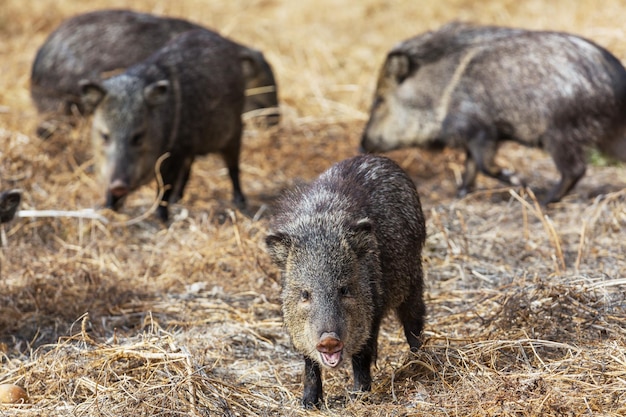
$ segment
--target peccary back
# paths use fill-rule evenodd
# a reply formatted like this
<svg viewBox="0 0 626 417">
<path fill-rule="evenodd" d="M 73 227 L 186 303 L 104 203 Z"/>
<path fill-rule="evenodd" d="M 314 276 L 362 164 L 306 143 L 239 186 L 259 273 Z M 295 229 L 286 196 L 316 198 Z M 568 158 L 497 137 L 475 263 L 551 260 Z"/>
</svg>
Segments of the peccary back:
<svg viewBox="0 0 626 417">
<path fill-rule="evenodd" d="M 85 109 L 80 99 L 80 87 L 77 82 L 82 79 L 102 80 L 122 72 L 129 67 L 146 59 L 172 39 L 189 30 L 203 30 L 214 33 L 208 29 L 186 20 L 159 16 L 127 10 L 101 10 L 79 15 L 66 20 L 52 32 L 38 51 L 31 70 L 31 96 L 38 111 L 50 119 L 39 126 L 38 133 L 44 137 L 50 135 L 55 126 L 55 119 L 65 119 L 72 124 L 77 114 L 90 114 L 92 109 Z M 260 51 L 233 42 L 239 49 L 246 76 L 246 88 L 253 90 L 263 87 L 263 93 L 251 91 L 243 111 L 260 113 L 272 124 L 278 122 L 276 82 L 271 67 Z"/>
<path fill-rule="evenodd" d="M 361 144 L 365 151 L 386 151 L 402 147 L 442 145 L 461 147 L 467 152 L 466 165 L 459 194 L 464 195 L 473 187 L 477 171 L 514 185 L 523 183 L 518 177 L 496 165 L 494 159 L 499 141 L 514 140 L 529 146 L 543 147 L 552 156 L 562 178 L 543 201 L 548 203 L 560 200 L 584 174 L 586 169 L 586 149 L 595 147 L 617 159 L 626 160 L 626 71 L 619 61 L 606 50 L 590 41 L 570 34 L 462 24 L 450 24 L 434 32 L 430 32 L 402 42 L 390 51 L 380 74 L 375 98 Z"/>
<path fill-rule="evenodd" d="M 322 400 L 321 367 L 334 368 L 347 358 L 352 360 L 355 389 L 369 391 L 371 384 L 370 365 L 376 355 L 379 326 L 386 312 L 393 309 L 397 312 L 412 350 L 418 350 L 425 311 L 422 295 L 422 280 L 421 251 L 425 238 L 425 225 L 418 195 L 413 183 L 398 165 L 385 157 L 366 155 L 346 160 L 333 166 L 309 186 L 287 195 L 278 206 L 278 211 L 271 221 L 270 233 L 266 240 L 271 259 L 282 270 L 283 282 L 282 298 L 284 320 L 294 346 L 305 356 L 305 368 L 303 405 L 309 408 Z"/>
<path fill-rule="evenodd" d="M 155 164 L 166 153 L 170 154 L 162 163 L 160 171 L 164 185 L 168 187 L 162 198 L 164 204 L 158 209 L 159 216 L 164 220 L 168 218 L 167 203 L 181 198 L 195 157 L 212 152 L 220 153 L 226 162 L 233 185 L 235 203 L 241 207 L 246 204 L 239 184 L 239 169 L 238 165 L 242 130 L 241 113 L 244 100 L 244 82 L 239 61 L 239 50 L 229 41 L 214 33 L 203 30 L 187 31 L 170 42 L 146 60 L 131 67 L 125 72 L 103 81 L 82 80 L 82 99 L 86 106 L 95 109 L 92 128 L 92 137 L 96 153 L 99 157 L 106 186 L 107 207 L 117 208 L 127 194 L 154 178 Z"/>
</svg>

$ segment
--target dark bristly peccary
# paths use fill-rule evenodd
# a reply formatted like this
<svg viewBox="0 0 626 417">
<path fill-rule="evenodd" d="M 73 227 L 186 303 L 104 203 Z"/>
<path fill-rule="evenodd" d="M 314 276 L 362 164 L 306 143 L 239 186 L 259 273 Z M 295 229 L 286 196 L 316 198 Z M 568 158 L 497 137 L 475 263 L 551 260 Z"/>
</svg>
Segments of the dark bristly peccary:
<svg viewBox="0 0 626 417">
<path fill-rule="evenodd" d="M 377 338 L 381 321 L 388 310 L 395 310 L 403 326 L 406 337 L 412 351 L 419 349 L 425 313 L 421 253 L 425 238 L 425 226 L 419 198 L 414 183 L 397 164 L 386 157 L 371 155 L 361 155 L 336 164 L 308 186 L 284 196 L 271 223 L 266 242 L 269 254 L 282 273 L 282 295 L 284 320 L 294 346 L 305 358 L 303 405 L 308 408 L 320 405 L 322 398 L 321 367 L 335 368 L 345 359 L 351 358 L 355 389 L 365 391 L 371 388 L 371 364 L 377 354 Z"/>
<path fill-rule="evenodd" d="M 241 111 L 244 104 L 244 82 L 237 48 L 229 41 L 217 34 L 202 30 L 185 32 L 144 61 L 131 67 L 125 72 L 103 81 L 81 81 L 83 103 L 95 109 L 92 128 L 92 139 L 106 185 L 106 207 L 118 208 L 129 193 L 154 178 L 157 160 L 166 153 L 170 155 L 161 163 L 160 172 L 166 189 L 157 213 L 165 221 L 168 217 L 167 203 L 181 199 L 195 156 L 219 152 L 226 163 L 234 191 L 234 203 L 240 207 L 246 206 L 239 182 L 239 159 L 242 129 Z"/>
<path fill-rule="evenodd" d="M 8 222 L 13 219 L 16 213 L 18 208 L 21 201 L 21 194 L 19 190 L 8 190 L 10 191 L 0 192 L 0 223 L 4 223 Z"/>
<path fill-rule="evenodd" d="M 147 58 L 175 37 L 189 30 L 210 30 L 186 20 L 159 16 L 127 10 L 101 10 L 78 15 L 66 20 L 52 32 L 38 51 L 31 70 L 31 96 L 39 112 L 47 119 L 38 127 L 38 135 L 45 138 L 53 134 L 60 120 L 75 124 L 76 116 L 89 114 L 90 109 L 85 109 L 80 99 L 80 87 L 78 83 L 81 79 L 103 80 Z M 248 92 L 243 112 L 261 115 L 268 124 L 277 124 L 279 119 L 276 84 L 272 68 L 260 51 L 232 42 L 239 50 Z"/>
<path fill-rule="evenodd" d="M 500 141 L 513 140 L 526 145 L 542 147 L 551 155 L 562 178 L 542 202 L 546 204 L 558 201 L 573 188 L 586 171 L 586 148 L 595 147 L 612 157 L 626 162 L 626 71 L 620 62 L 606 50 L 590 41 L 567 33 L 546 32 L 459 23 L 451 23 L 436 31 L 426 33 L 400 43 L 389 52 L 380 74 L 370 117 L 363 134 L 361 148 L 365 151 L 386 151 L 402 147 L 443 145 L 463 148 L 466 152 L 465 170 L 459 190 L 460 197 L 467 194 L 473 186 L 478 171 L 509 184 L 521 185 L 522 181 L 513 173 L 502 169 L 493 161 Z"/>
</svg>

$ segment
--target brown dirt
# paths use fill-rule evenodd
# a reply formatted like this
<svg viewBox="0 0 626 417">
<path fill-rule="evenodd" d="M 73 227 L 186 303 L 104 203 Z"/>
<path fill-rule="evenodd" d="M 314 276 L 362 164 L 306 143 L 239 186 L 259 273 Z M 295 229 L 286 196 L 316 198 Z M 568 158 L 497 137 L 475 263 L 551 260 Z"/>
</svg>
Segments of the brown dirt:
<svg viewBox="0 0 626 417">
<path fill-rule="evenodd" d="M 137 0 L 132 6 L 144 11 L 190 18 L 264 51 L 278 78 L 283 116 L 281 126 L 267 130 L 249 126 L 244 139 L 242 183 L 252 207 L 244 214 L 230 206 L 230 185 L 220 159 L 214 156 L 198 159 L 185 198 L 173 207 L 174 221 L 166 228 L 152 216 L 133 225 L 122 225 L 145 212 L 154 199 L 154 184 L 133 194 L 120 213 L 102 212 L 113 223 L 71 218 L 20 218 L 0 227 L 0 382 L 24 386 L 30 398 L 26 405 L 0 405 L 1 416 L 292 415 L 400 416 L 417 415 L 533 416 L 626 415 L 626 172 L 622 166 L 593 166 L 571 194 L 545 212 L 537 208 L 531 195 L 480 177 L 478 191 L 459 201 L 453 197 L 463 158 L 455 150 L 433 153 L 412 149 L 389 153 L 417 183 L 427 218 L 428 236 L 425 253 L 427 320 L 423 350 L 411 356 L 396 319 L 388 318 L 383 325 L 372 393 L 352 398 L 350 369 L 324 373 L 327 406 L 317 413 L 300 409 L 302 359 L 293 351 L 281 321 L 278 274 L 265 252 L 263 242 L 273 199 L 297 181 L 309 181 L 334 162 L 355 154 L 379 67 L 387 50 L 396 42 L 454 19 L 541 29 L 565 30 L 590 37 L 626 62 L 625 5 L 620 0 L 595 1 L 473 1 L 401 2 L 330 0 L 311 1 Z M 42 142 L 33 134 L 38 118 L 28 94 L 29 72 L 35 52 L 50 31 L 66 17 L 98 8 L 127 6 L 124 1 L 4 0 L 0 13 L 0 189 L 23 189 L 22 209 L 80 210 L 101 204 L 102 197 L 84 127 Z M 502 163 L 516 168 L 539 193 L 557 178 L 552 162 L 543 152 L 507 144 L 498 155 Z"/>
</svg>

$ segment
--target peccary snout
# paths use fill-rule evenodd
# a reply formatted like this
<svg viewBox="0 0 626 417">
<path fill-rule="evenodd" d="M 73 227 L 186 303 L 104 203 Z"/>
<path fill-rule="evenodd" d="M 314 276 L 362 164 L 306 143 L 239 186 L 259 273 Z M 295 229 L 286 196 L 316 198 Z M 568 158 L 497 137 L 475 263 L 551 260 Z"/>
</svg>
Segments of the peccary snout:
<svg viewBox="0 0 626 417">
<path fill-rule="evenodd" d="M 323 332 L 316 347 L 324 363 L 329 367 L 333 368 L 339 365 L 343 358 L 342 351 L 343 353 L 344 344 L 336 333 L 332 332 Z"/>
<path fill-rule="evenodd" d="M 109 192 L 115 197 L 119 198 L 124 196 L 128 194 L 130 190 L 129 191 L 129 187 L 128 183 L 120 179 L 117 179 L 110 184 L 109 188 Z"/>
</svg>

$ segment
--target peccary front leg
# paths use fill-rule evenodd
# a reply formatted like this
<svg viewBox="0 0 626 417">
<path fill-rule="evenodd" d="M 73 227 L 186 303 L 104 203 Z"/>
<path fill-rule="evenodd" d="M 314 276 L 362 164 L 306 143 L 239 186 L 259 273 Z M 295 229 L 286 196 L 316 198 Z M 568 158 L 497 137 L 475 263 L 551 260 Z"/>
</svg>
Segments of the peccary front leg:
<svg viewBox="0 0 626 417">
<path fill-rule="evenodd" d="M 157 209 L 157 215 L 162 222 L 167 222 L 169 217 L 169 203 L 175 198 L 181 198 L 187 181 L 189 177 L 189 173 L 192 161 L 177 154 L 172 154 L 162 162 L 160 172 L 165 189 L 163 193 L 159 207 Z"/>
<path fill-rule="evenodd" d="M 302 405 L 304 408 L 311 409 L 315 407 L 319 407 L 323 396 L 321 374 L 321 370 L 318 363 L 307 357 L 305 357 L 305 367 L 303 380 L 304 390 L 302 401 Z"/>
<path fill-rule="evenodd" d="M 191 168 L 194 158 L 186 158 L 180 171 L 178 178 L 173 186 L 172 193 L 173 194 L 170 200 L 173 203 L 177 202 L 182 199 L 186 185 L 188 181 L 190 176 Z"/>
<path fill-rule="evenodd" d="M 370 330 L 370 336 L 362 350 L 358 353 L 352 356 L 352 362 L 354 382 L 354 391 L 371 391 L 371 365 L 377 354 L 377 342 L 378 334 L 382 317 L 374 317 L 372 323 Z"/>
<path fill-rule="evenodd" d="M 468 140 L 465 167 L 465 171 L 463 175 L 462 182 L 458 192 L 459 196 L 463 196 L 469 193 L 475 182 L 477 171 L 478 169 L 484 174 L 507 184 L 514 185 L 523 185 L 523 181 L 512 171 L 504 170 L 495 163 L 495 157 L 498 147 L 498 143 L 494 133 L 487 130 L 479 130 Z"/>
</svg>

